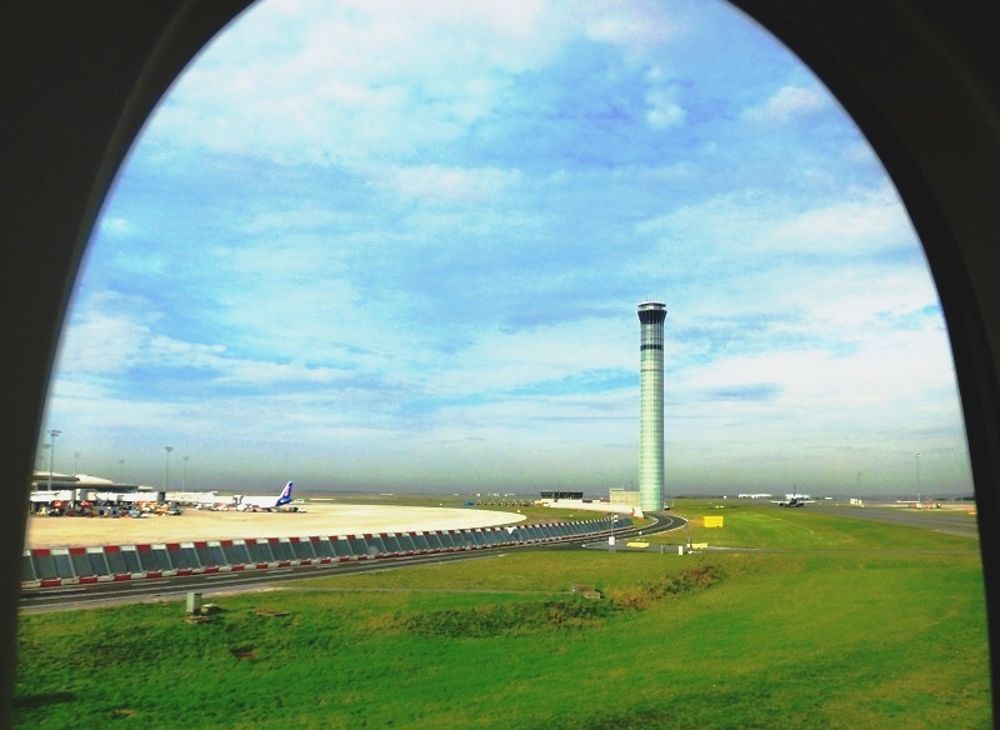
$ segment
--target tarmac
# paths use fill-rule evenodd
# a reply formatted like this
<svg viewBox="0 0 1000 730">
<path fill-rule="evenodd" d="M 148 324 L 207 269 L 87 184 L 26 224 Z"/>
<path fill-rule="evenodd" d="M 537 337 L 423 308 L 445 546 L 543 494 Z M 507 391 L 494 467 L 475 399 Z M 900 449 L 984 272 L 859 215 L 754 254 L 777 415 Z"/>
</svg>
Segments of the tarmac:
<svg viewBox="0 0 1000 730">
<path fill-rule="evenodd" d="M 978 539 L 979 535 L 976 516 L 972 512 L 974 505 L 970 504 L 961 509 L 937 509 L 931 508 L 917 509 L 901 507 L 894 505 L 875 505 L 863 507 L 818 504 L 808 505 L 804 508 L 845 517 L 930 529 L 939 532 Z"/>
<path fill-rule="evenodd" d="M 185 508 L 180 516 L 147 516 L 139 518 L 65 517 L 31 516 L 28 521 L 26 547 L 39 548 L 179 542 L 246 538 L 324 536 L 389 532 L 438 530 L 483 527 L 516 523 L 526 519 L 522 514 L 486 510 L 427 507 L 306 503 L 299 512 L 215 512 Z"/>
</svg>

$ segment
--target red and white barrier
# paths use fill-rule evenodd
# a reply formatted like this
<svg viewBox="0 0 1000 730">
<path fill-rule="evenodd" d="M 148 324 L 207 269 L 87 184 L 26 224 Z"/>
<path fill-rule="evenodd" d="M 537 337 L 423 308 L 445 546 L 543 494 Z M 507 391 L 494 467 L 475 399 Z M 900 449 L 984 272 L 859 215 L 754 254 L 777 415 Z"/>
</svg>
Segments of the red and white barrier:
<svg viewBox="0 0 1000 730">
<path fill-rule="evenodd" d="M 23 552 L 34 578 L 22 581 L 24 588 L 40 588 L 216 573 L 236 572 L 308 565 L 322 565 L 360 560 L 399 557 L 433 553 L 452 552 L 564 540 L 607 531 L 601 528 L 598 520 L 586 522 L 590 529 L 584 534 L 547 535 L 514 541 L 512 532 L 502 527 L 472 528 L 463 532 L 497 535 L 495 542 L 487 538 L 467 544 L 459 530 L 417 531 L 355 535 L 255 538 L 232 540 L 61 548 L 33 548 Z M 375 546 L 376 553 L 355 554 L 354 542 L 363 538 L 370 547 Z M 259 560 L 259 545 L 267 545 L 271 561 Z M 238 557 L 245 552 L 247 562 L 229 562 L 235 548 Z M 517 527 L 554 528 L 557 522 Z M 415 548 L 410 550 L 400 539 L 404 535 Z M 219 565 L 213 553 L 221 556 L 227 561 Z M 418 536 L 427 547 L 419 547 Z M 318 548 L 326 540 L 329 548 Z M 437 537 L 432 543 L 428 536 Z"/>
</svg>

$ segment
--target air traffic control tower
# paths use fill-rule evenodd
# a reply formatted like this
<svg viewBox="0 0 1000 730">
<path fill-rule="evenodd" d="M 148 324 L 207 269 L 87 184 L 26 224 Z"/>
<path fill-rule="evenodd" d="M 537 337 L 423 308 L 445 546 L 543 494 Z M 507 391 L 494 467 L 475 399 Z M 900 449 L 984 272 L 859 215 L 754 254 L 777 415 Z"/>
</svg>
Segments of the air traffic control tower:
<svg viewBox="0 0 1000 730">
<path fill-rule="evenodd" d="M 638 304 L 638 315 L 641 325 L 640 366 L 640 428 L 639 483 L 640 508 L 644 511 L 662 510 L 664 503 L 664 324 L 667 311 L 664 303 L 648 301 Z"/>
</svg>

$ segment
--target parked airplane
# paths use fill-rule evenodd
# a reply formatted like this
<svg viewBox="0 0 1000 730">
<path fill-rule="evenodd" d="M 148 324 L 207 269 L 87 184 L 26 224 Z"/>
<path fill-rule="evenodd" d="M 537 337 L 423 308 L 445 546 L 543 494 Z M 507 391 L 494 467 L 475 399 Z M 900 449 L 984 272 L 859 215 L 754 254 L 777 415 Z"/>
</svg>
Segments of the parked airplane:
<svg viewBox="0 0 1000 730">
<path fill-rule="evenodd" d="M 292 492 L 294 485 L 294 481 L 289 481 L 285 485 L 277 497 L 259 497 L 243 496 L 237 506 L 237 510 L 242 511 L 277 511 L 282 507 L 291 503 L 292 499 Z"/>
</svg>

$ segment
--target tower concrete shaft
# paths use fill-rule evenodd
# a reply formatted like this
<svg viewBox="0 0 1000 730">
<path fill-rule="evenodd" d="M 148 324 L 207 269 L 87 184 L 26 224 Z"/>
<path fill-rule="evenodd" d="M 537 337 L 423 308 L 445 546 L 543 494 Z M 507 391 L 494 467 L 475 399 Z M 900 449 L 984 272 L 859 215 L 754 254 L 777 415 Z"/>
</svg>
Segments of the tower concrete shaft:
<svg viewBox="0 0 1000 730">
<path fill-rule="evenodd" d="M 639 480 L 640 506 L 642 510 L 662 510 L 664 502 L 664 323 L 667 312 L 665 304 L 657 302 L 644 302 L 638 305 L 638 315 L 641 325 L 640 366 L 640 433 Z"/>
</svg>

